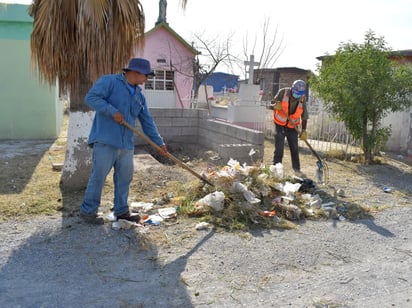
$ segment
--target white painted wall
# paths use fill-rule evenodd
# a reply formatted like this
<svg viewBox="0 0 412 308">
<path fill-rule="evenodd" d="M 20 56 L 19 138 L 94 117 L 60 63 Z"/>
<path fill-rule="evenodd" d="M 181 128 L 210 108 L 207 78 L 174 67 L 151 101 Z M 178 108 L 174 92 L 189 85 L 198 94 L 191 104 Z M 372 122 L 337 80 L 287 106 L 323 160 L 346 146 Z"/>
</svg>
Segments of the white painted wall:
<svg viewBox="0 0 412 308">
<path fill-rule="evenodd" d="M 411 121 L 412 108 L 401 112 L 392 113 L 383 119 L 382 124 L 384 127 L 391 126 L 392 133 L 388 141 L 386 146 L 387 150 L 391 151 L 400 152 L 407 152 L 408 141 L 409 141 L 411 129 L 412 124 Z"/>
</svg>

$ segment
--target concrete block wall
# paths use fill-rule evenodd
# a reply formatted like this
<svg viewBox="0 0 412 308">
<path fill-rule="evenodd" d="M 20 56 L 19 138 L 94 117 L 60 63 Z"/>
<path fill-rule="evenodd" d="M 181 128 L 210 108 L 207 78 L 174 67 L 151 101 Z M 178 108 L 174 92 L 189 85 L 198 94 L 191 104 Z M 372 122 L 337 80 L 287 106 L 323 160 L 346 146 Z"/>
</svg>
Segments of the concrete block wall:
<svg viewBox="0 0 412 308">
<path fill-rule="evenodd" d="M 198 136 L 199 119 L 198 110 L 194 109 L 160 108 L 150 108 L 150 111 L 156 123 L 160 133 L 166 143 L 170 145 L 175 144 L 179 145 L 186 144 L 197 144 Z M 136 145 L 142 145 L 146 143 L 143 140 L 137 137 L 135 140 Z"/>
<path fill-rule="evenodd" d="M 231 123 L 220 121 L 210 118 L 206 109 L 179 109 L 173 108 L 169 109 L 159 108 L 151 108 L 150 111 L 158 127 L 160 133 L 165 140 L 166 144 L 173 145 L 198 145 L 202 147 L 216 151 L 221 156 L 221 160 L 225 165 L 228 159 L 232 158 L 237 160 L 242 163 L 245 162 L 250 163 L 251 161 L 248 154 L 252 148 L 257 152 L 253 157 L 254 162 L 255 161 L 263 158 L 264 144 L 264 133 L 259 131 L 231 124 Z M 136 145 L 145 145 L 144 141 L 138 137 L 135 138 Z"/>
<path fill-rule="evenodd" d="M 205 121 L 199 121 L 199 136 L 201 137 L 199 141 L 204 146 L 208 145 L 216 150 L 219 144 L 243 144 L 264 145 L 264 136 L 263 132 L 258 131 L 243 127 L 227 122 L 220 121 L 212 119 L 208 119 Z"/>
<path fill-rule="evenodd" d="M 210 148 L 216 151 L 221 159 L 218 164 L 225 165 L 230 158 L 236 159 L 241 163 L 251 164 L 254 161 L 260 160 L 263 158 L 264 150 L 264 133 L 262 132 L 239 126 L 233 124 L 228 122 L 219 121 L 214 119 L 208 119 L 205 121 L 201 121 L 199 129 L 199 142 L 203 147 Z M 253 149 L 257 153 L 250 158 L 249 153 Z"/>
</svg>

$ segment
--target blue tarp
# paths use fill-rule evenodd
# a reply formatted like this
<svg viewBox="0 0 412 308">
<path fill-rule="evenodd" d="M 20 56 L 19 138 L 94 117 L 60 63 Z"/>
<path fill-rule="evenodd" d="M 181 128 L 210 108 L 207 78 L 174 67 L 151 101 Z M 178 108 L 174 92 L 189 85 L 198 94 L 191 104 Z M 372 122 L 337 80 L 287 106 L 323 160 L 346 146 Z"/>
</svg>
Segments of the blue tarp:
<svg viewBox="0 0 412 308">
<path fill-rule="evenodd" d="M 229 89 L 238 89 L 238 82 L 239 76 L 220 72 L 215 72 L 210 75 L 207 79 L 202 82 L 202 85 L 209 85 L 213 86 L 213 91 L 216 92 L 221 92 L 226 91 Z"/>
</svg>

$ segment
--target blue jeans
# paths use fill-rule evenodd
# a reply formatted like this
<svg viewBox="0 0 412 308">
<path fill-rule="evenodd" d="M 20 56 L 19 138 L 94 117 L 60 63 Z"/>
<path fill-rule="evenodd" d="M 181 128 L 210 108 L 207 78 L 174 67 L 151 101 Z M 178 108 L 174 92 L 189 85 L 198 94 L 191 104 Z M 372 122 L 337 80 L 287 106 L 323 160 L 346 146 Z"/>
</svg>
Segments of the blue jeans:
<svg viewBox="0 0 412 308">
<path fill-rule="evenodd" d="M 125 149 L 118 149 L 111 146 L 100 143 L 94 143 L 92 158 L 92 169 L 85 193 L 84 199 L 80 207 L 80 211 L 86 214 L 96 214 L 101 201 L 102 191 L 108 174 L 113 166 L 114 170 L 113 178 L 114 184 L 114 214 L 117 216 L 124 214 L 129 210 L 128 205 L 128 197 L 130 184 L 133 178 L 133 150 Z"/>
</svg>

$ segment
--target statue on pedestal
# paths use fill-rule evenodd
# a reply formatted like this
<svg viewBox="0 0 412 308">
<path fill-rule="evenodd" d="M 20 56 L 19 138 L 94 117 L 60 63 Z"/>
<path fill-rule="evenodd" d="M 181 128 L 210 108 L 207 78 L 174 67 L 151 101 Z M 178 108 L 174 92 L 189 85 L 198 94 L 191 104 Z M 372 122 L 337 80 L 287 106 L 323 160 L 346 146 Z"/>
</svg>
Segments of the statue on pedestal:
<svg viewBox="0 0 412 308">
<path fill-rule="evenodd" d="M 156 23 L 156 25 L 163 22 L 167 23 L 166 20 L 167 0 L 160 0 L 159 3 L 159 14 L 158 19 Z"/>
</svg>

